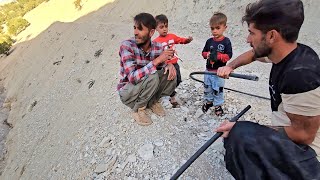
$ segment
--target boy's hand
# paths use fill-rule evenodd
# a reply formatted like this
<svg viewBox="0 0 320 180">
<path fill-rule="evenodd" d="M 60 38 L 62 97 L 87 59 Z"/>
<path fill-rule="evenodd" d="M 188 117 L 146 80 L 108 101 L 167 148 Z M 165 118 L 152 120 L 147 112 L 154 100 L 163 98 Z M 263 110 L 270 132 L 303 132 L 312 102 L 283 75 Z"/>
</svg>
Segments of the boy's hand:
<svg viewBox="0 0 320 180">
<path fill-rule="evenodd" d="M 174 55 L 174 50 L 170 48 L 171 49 L 167 49 L 163 51 L 160 55 L 160 56 L 153 60 L 153 65 L 156 66 L 167 60 L 172 59 Z"/>
<path fill-rule="evenodd" d="M 193 39 L 193 37 L 189 36 L 186 41 L 186 43 L 190 43 Z"/>
</svg>

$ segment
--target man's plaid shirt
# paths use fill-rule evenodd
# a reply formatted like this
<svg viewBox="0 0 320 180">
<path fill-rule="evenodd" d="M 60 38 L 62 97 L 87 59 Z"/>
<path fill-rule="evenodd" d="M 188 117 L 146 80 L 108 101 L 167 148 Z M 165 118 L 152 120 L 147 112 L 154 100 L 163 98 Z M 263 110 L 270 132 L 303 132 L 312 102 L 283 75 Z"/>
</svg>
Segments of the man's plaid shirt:
<svg viewBox="0 0 320 180">
<path fill-rule="evenodd" d="M 138 47 L 136 43 L 134 38 L 126 40 L 121 43 L 119 54 L 120 56 L 120 81 L 117 87 L 118 91 L 124 86 L 128 83 L 136 84 L 143 80 L 149 74 L 153 74 L 157 71 L 157 67 L 153 65 L 152 61 L 159 56 L 163 52 L 163 48 L 161 44 L 156 42 L 151 42 L 151 49 L 149 53 L 144 52 L 143 50 Z"/>
</svg>

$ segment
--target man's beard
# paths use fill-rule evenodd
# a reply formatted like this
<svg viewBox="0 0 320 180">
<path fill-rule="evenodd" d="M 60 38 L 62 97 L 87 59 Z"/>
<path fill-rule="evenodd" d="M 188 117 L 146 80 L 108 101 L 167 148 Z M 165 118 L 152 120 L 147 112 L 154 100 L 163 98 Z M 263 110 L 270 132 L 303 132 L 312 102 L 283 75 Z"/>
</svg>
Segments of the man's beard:
<svg viewBox="0 0 320 180">
<path fill-rule="evenodd" d="M 137 42 L 137 39 L 136 42 L 138 46 L 142 46 L 148 43 L 149 43 L 150 37 L 148 36 L 142 36 L 144 37 L 139 37 L 140 39 L 139 38 L 140 42 Z M 136 35 L 135 39 L 137 37 Z"/>
<path fill-rule="evenodd" d="M 272 48 L 268 47 L 268 45 L 266 43 L 265 37 L 264 37 L 259 45 L 255 47 L 254 48 L 252 44 L 251 43 L 251 47 L 253 47 L 255 55 L 255 59 L 256 58 L 266 57 L 271 54 L 272 50 Z"/>
</svg>

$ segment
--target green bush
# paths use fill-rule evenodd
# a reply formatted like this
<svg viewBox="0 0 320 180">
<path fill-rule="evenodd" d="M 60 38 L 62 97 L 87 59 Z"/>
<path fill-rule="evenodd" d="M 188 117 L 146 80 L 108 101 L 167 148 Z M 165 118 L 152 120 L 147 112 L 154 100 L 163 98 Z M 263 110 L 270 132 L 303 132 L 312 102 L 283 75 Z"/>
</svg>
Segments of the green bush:
<svg viewBox="0 0 320 180">
<path fill-rule="evenodd" d="M 24 11 L 25 13 L 24 14 L 30 11 L 36 7 L 37 7 L 38 3 L 37 5 L 36 2 L 31 2 L 25 5 L 24 6 Z"/>
<path fill-rule="evenodd" d="M 7 23 L 8 30 L 9 34 L 13 35 L 17 35 L 18 34 L 22 31 L 26 29 L 30 24 L 29 22 L 21 17 L 17 17 L 17 18 L 10 19 Z"/>
<path fill-rule="evenodd" d="M 2 24 L 8 22 L 10 19 L 15 18 L 21 16 L 23 16 L 28 12 L 36 7 L 43 2 L 47 2 L 50 0 L 16 0 L 16 1 L 2 5 L 1 7 L 0 5 L 0 24 Z"/>
<path fill-rule="evenodd" d="M 50 0 L 15 0 L 15 1 L 0 6 L 0 54 L 4 54 L 2 53 L 8 54 L 11 47 L 13 43 L 13 39 L 9 36 L 14 36 L 18 34 L 31 24 L 28 21 L 22 18 L 25 14 L 36 7 L 43 2 L 47 2 Z M 6 27 L 6 32 L 4 32 L 3 25 L 5 25 L 6 23 L 7 29 Z M 79 1 L 80 8 L 81 10 L 81 4 L 80 6 L 81 1 Z M 3 35 L 8 32 L 8 35 Z"/>
<path fill-rule="evenodd" d="M 6 20 L 5 19 L 5 14 L 3 14 L 0 10 L 0 25 L 4 24 Z"/>
<path fill-rule="evenodd" d="M 12 47 L 13 41 L 10 37 L 10 36 L 2 34 L 0 34 L 0 54 L 6 54 L 8 55 L 11 45 Z"/>
</svg>

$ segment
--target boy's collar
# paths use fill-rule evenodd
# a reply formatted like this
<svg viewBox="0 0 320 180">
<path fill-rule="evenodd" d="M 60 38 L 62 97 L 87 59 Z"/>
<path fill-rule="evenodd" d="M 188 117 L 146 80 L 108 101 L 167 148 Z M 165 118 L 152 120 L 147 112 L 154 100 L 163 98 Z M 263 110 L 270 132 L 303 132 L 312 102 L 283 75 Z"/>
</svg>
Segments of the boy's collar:
<svg viewBox="0 0 320 180">
<path fill-rule="evenodd" d="M 224 40 L 225 36 L 222 36 L 218 38 L 214 37 L 213 36 L 213 40 L 217 41 L 221 41 Z"/>
<path fill-rule="evenodd" d="M 168 36 L 168 32 L 165 36 L 159 35 L 159 37 L 163 37 L 164 38 Z"/>
</svg>

